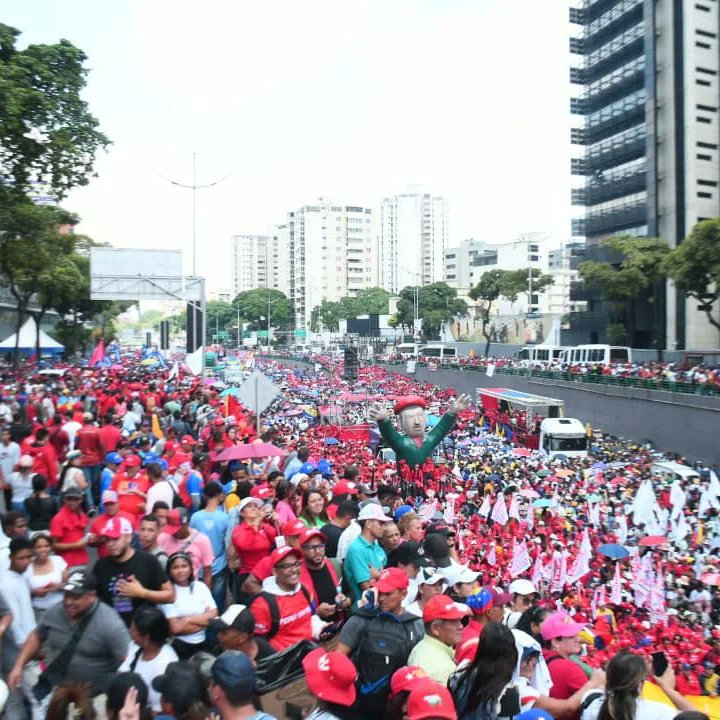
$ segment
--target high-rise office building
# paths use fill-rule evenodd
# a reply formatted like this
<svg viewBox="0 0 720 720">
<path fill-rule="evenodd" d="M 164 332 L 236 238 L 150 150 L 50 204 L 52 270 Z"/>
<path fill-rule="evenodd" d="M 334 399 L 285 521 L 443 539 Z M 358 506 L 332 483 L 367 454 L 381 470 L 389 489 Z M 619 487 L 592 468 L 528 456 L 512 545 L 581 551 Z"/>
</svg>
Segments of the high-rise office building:
<svg viewBox="0 0 720 720">
<path fill-rule="evenodd" d="M 353 296 L 360 290 L 378 285 L 378 270 L 376 245 L 375 212 L 370 208 L 335 204 L 322 197 L 317 205 L 305 206 L 288 213 L 285 229 L 289 258 L 289 296 L 294 308 L 296 329 L 309 329 L 312 310 L 324 300 L 336 301 L 345 296 Z"/>
<path fill-rule="evenodd" d="M 715 0 L 586 0 L 569 11 L 574 30 L 569 46 L 578 61 L 570 70 L 570 80 L 581 89 L 571 100 L 571 111 L 582 120 L 571 132 L 571 139 L 582 151 L 572 162 L 572 173 L 583 178 L 582 186 L 573 190 L 573 204 L 584 207 L 584 215 L 573 221 L 573 235 L 587 238 L 587 258 L 612 259 L 598 246 L 603 239 L 618 234 L 659 237 L 674 247 L 682 241 L 698 221 L 720 215 L 719 161 L 720 53 L 717 39 L 720 34 L 719 3 Z M 655 314 L 641 298 L 624 309 L 629 345 L 672 349 L 717 347 L 718 335 L 697 309 L 697 301 L 685 299 L 669 282 Z M 588 293 L 588 312 L 573 318 L 573 330 L 564 340 L 574 342 L 600 342 L 607 339 L 608 307 Z"/>
<path fill-rule="evenodd" d="M 288 240 L 285 226 L 272 226 L 267 235 L 236 235 L 231 237 L 232 286 L 233 299 L 238 293 L 259 288 L 277 289 L 288 295 L 290 286 L 289 277 L 289 253 Z"/>
<path fill-rule="evenodd" d="M 445 198 L 421 192 L 410 192 L 386 198 L 382 201 L 379 243 L 381 278 L 382 287 L 393 293 L 399 293 L 403 287 L 428 284 L 444 280 L 444 252 L 448 244 L 448 208 Z"/>
</svg>

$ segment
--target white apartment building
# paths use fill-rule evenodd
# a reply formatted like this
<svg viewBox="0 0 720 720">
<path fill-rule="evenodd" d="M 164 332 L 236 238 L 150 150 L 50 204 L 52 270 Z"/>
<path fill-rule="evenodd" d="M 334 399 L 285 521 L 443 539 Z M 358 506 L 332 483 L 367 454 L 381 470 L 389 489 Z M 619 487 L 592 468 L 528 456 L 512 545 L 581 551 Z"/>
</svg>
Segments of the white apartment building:
<svg viewBox="0 0 720 720">
<path fill-rule="evenodd" d="M 448 244 L 448 206 L 445 198 L 421 192 L 410 192 L 385 198 L 382 202 L 380 225 L 379 248 L 382 287 L 394 294 L 399 293 L 405 286 L 424 285 L 444 280 L 444 252 Z"/>
<path fill-rule="evenodd" d="M 336 301 L 345 296 L 354 296 L 359 290 L 378 286 L 378 262 L 374 211 L 370 208 L 336 204 L 321 197 L 318 204 L 305 206 L 289 213 L 282 233 L 286 236 L 289 256 L 289 295 L 295 311 L 295 329 L 309 329 L 312 310 L 324 300 Z"/>
<path fill-rule="evenodd" d="M 233 299 L 238 293 L 258 288 L 268 288 L 280 290 L 287 295 L 290 289 L 289 274 L 289 250 L 286 226 L 272 226 L 267 235 L 236 235 L 231 238 L 232 286 Z"/>
<path fill-rule="evenodd" d="M 547 298 L 547 309 L 549 313 L 563 316 L 571 313 L 584 311 L 587 305 L 586 301 L 571 300 L 571 287 L 580 280 L 579 270 L 578 268 L 583 259 L 585 244 L 581 242 L 570 242 L 548 251 L 548 272 L 554 277 L 554 284 L 545 290 Z"/>
</svg>

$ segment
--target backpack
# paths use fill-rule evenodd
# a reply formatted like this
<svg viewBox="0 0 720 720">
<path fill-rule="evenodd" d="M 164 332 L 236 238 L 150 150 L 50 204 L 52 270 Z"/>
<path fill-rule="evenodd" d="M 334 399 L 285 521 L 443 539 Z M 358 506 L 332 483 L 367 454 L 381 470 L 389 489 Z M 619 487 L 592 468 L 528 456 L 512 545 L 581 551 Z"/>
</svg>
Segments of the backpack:
<svg viewBox="0 0 720 720">
<path fill-rule="evenodd" d="M 368 706 L 382 709 L 385 705 L 389 689 L 390 678 L 395 671 L 406 665 L 411 650 L 422 637 L 411 627 L 419 618 L 408 614 L 399 617 L 392 614 L 360 610 L 356 616 L 367 618 L 360 642 L 353 654 L 352 659 L 358 671 L 357 689 L 359 701 L 366 710 Z"/>
<path fill-rule="evenodd" d="M 280 625 L 280 613 L 278 604 L 275 595 L 267 591 L 263 591 L 258 594 L 258 597 L 263 597 L 267 603 L 271 619 L 271 625 L 269 631 L 263 638 L 268 641 L 278 633 Z M 303 584 L 300 588 L 308 603 L 311 609 L 311 614 L 315 609 L 315 605 L 310 594 Z"/>
<path fill-rule="evenodd" d="M 182 489 L 178 490 L 178 489 L 174 481 L 167 478 L 166 481 L 170 486 L 172 490 L 173 494 L 172 501 L 172 508 L 178 508 L 183 507 L 189 510 L 190 506 L 190 502 L 189 501 L 186 503 L 182 496 Z"/>
</svg>

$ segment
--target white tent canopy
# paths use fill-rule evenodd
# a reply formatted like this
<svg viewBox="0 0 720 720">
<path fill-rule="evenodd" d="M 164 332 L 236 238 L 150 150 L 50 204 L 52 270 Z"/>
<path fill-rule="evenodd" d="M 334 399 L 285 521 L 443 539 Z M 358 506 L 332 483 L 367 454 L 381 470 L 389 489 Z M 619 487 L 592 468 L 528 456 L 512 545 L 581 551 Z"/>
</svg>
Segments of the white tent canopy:
<svg viewBox="0 0 720 720">
<path fill-rule="evenodd" d="M 19 351 L 25 353 L 34 353 L 36 346 L 36 323 L 33 317 L 29 317 L 20 329 L 18 334 L 19 339 L 18 346 Z M 41 329 L 40 332 L 40 353 L 56 355 L 65 352 L 64 346 L 55 340 Z M 16 333 L 0 342 L 0 352 L 13 352 L 16 345 Z"/>
</svg>

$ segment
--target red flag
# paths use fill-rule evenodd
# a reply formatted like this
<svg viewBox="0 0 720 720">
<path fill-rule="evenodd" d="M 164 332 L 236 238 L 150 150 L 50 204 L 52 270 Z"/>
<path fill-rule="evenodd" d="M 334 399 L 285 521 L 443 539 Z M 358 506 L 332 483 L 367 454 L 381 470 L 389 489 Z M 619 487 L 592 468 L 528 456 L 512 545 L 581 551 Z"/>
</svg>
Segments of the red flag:
<svg viewBox="0 0 720 720">
<path fill-rule="evenodd" d="M 100 340 L 93 351 L 88 363 L 88 367 L 93 367 L 103 361 L 106 355 L 105 348 L 104 339 L 100 339 Z"/>
</svg>

